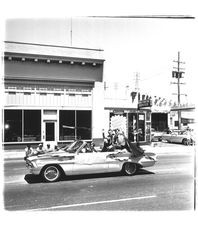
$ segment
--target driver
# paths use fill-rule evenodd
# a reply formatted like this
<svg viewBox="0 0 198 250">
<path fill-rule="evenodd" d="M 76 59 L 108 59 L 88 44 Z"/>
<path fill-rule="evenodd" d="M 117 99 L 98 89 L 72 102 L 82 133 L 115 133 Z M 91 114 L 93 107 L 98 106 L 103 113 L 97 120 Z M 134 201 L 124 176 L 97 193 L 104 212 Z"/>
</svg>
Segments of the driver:
<svg viewBox="0 0 198 250">
<path fill-rule="evenodd" d="M 82 153 L 86 153 L 97 152 L 95 148 L 95 145 L 92 141 L 91 143 L 87 143 L 83 149 L 81 151 Z"/>
</svg>

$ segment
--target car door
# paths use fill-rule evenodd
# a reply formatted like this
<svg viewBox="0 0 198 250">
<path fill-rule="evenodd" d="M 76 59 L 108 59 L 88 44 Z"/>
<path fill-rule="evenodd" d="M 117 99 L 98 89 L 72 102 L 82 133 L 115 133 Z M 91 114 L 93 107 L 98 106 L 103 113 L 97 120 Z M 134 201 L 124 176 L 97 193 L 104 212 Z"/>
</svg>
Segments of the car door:
<svg viewBox="0 0 198 250">
<path fill-rule="evenodd" d="M 107 152 L 106 155 L 107 160 L 109 168 L 109 172 L 117 172 L 121 171 L 123 163 L 123 162 L 128 160 L 130 155 L 132 155 L 129 152 L 125 153 L 118 151 L 119 152 L 114 151 L 116 152 Z"/>
<path fill-rule="evenodd" d="M 170 141 L 170 142 L 174 142 L 172 143 L 177 142 L 178 138 L 178 136 L 177 138 L 178 134 L 174 132 L 171 134 Z"/>
<path fill-rule="evenodd" d="M 83 153 L 81 152 L 76 155 L 75 154 L 75 158 L 73 168 L 73 173 L 74 175 L 79 174 L 86 174 L 99 173 L 103 173 L 108 172 L 108 160 L 106 157 L 106 156 L 105 152 L 89 152 Z"/>
<path fill-rule="evenodd" d="M 167 140 L 165 141 L 171 142 L 171 134 L 163 134 L 162 139 L 163 140 Z"/>
</svg>

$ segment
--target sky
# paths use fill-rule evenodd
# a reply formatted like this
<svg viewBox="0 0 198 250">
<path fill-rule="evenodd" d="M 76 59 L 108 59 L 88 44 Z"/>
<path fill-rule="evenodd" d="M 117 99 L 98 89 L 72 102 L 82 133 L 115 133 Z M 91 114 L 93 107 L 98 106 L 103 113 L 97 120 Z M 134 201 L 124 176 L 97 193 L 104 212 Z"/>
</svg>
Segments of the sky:
<svg viewBox="0 0 198 250">
<path fill-rule="evenodd" d="M 193 87 L 195 74 L 193 65 L 194 61 L 194 55 L 195 41 L 194 37 L 195 23 L 194 19 L 170 19 L 120 18 L 112 18 L 109 16 L 105 18 L 93 17 L 81 17 L 70 16 L 63 18 L 8 18 L 5 22 L 5 40 L 10 41 L 15 41 L 68 46 L 103 49 L 105 61 L 104 72 L 104 80 L 109 87 L 113 87 L 115 83 L 119 86 L 126 86 L 135 87 L 135 73 L 139 72 L 139 89 L 147 94 L 161 96 L 171 98 L 176 98 L 177 86 L 171 83 L 177 79 L 172 79 L 171 74 L 174 66 L 178 66 L 172 60 L 177 60 L 178 52 L 180 50 L 181 61 L 185 62 L 185 76 L 183 80 L 186 84 L 181 86 L 181 93 L 188 95 L 188 99 L 193 100 L 194 96 L 192 89 Z"/>
</svg>

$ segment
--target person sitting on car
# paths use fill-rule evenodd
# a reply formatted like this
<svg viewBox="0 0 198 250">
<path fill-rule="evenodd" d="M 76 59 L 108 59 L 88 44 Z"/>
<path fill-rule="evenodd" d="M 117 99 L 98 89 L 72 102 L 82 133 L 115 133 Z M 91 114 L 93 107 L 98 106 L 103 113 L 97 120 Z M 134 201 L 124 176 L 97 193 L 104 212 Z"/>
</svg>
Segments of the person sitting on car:
<svg viewBox="0 0 198 250">
<path fill-rule="evenodd" d="M 58 151 L 60 149 L 57 144 L 56 146 L 55 144 L 54 149 L 54 151 Z"/>
<path fill-rule="evenodd" d="M 45 150 L 46 153 L 52 152 L 53 150 L 50 146 L 50 144 L 47 144 L 47 146 Z"/>
<path fill-rule="evenodd" d="M 114 139 L 114 134 L 112 130 L 110 129 L 108 130 L 108 134 L 105 138 L 104 129 L 102 135 L 103 135 L 104 143 L 101 153 L 102 152 L 114 151 L 113 141 Z"/>
<path fill-rule="evenodd" d="M 116 129 L 114 138 L 114 142 L 113 143 L 116 149 L 122 149 L 120 150 L 127 149 L 126 140 L 126 136 L 125 138 L 124 132 L 120 131 L 122 130 Z"/>
<path fill-rule="evenodd" d="M 132 156 L 134 157 L 138 157 L 143 155 L 144 154 L 144 150 L 140 147 L 139 146 L 134 144 L 130 142 L 128 138 L 127 139 L 123 132 L 121 132 L 118 128 L 116 131 L 115 141 L 114 143 L 116 144 L 115 148 L 118 149 L 124 150 L 124 149 L 131 153 Z"/>
<path fill-rule="evenodd" d="M 42 154 L 46 153 L 45 152 L 43 148 L 43 144 L 39 144 L 37 148 L 36 149 L 35 154 L 37 155 Z"/>
<path fill-rule="evenodd" d="M 95 145 L 92 141 L 90 144 L 90 148 L 91 152 L 97 152 L 96 148 L 95 150 Z"/>
<path fill-rule="evenodd" d="M 24 160 L 28 159 L 26 158 L 28 157 L 34 154 L 32 153 L 34 152 L 32 147 L 30 146 L 32 145 L 27 145 L 25 149 L 25 155 Z"/>
<path fill-rule="evenodd" d="M 84 148 L 85 149 L 84 152 L 89 153 L 96 152 L 95 148 L 93 147 L 95 146 L 93 142 L 89 143 L 88 142 Z"/>
</svg>

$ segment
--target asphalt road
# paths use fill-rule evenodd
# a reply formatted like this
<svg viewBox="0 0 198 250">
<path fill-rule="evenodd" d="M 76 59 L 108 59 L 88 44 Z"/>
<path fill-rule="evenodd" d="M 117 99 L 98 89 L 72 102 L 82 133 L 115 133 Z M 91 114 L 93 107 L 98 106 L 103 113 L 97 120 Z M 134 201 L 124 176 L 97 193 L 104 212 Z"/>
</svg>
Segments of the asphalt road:
<svg viewBox="0 0 198 250">
<path fill-rule="evenodd" d="M 102 211 L 106 210 L 123 211 L 155 211 L 178 210 L 194 210 L 194 174 L 193 149 L 190 154 L 184 150 L 184 152 L 171 154 L 158 155 L 158 161 L 154 167 L 139 171 L 135 176 L 124 176 L 118 173 L 114 174 L 104 174 L 84 176 L 68 177 L 61 181 L 56 183 L 44 183 L 40 178 L 30 175 L 27 170 L 23 161 L 19 160 L 6 160 L 4 164 L 4 208 L 9 211 L 16 211 L 65 210 L 94 211 L 98 210 Z"/>
</svg>

